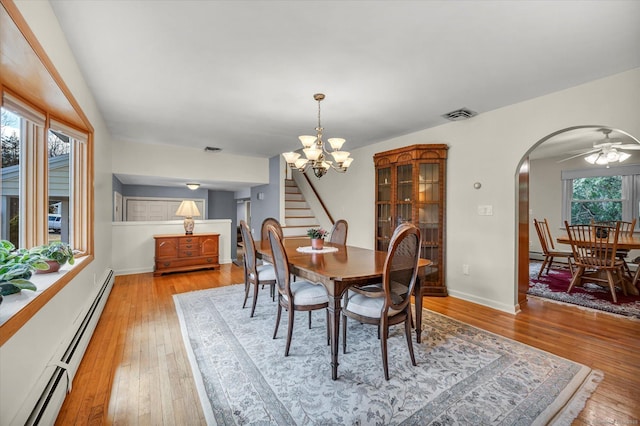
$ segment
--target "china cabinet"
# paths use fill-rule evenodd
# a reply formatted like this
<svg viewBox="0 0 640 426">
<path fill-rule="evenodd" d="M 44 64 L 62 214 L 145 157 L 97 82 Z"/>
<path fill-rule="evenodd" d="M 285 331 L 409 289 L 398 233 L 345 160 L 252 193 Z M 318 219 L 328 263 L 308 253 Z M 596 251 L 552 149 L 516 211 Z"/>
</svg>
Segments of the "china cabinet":
<svg viewBox="0 0 640 426">
<path fill-rule="evenodd" d="M 419 144 L 374 154 L 376 195 L 375 218 L 375 250 L 386 251 L 395 227 L 404 222 L 412 222 L 421 230 L 421 257 L 433 261 L 422 282 L 422 296 L 446 296 L 444 261 L 445 251 L 445 205 L 446 183 L 446 163 L 448 148 L 447 144 Z"/>
</svg>

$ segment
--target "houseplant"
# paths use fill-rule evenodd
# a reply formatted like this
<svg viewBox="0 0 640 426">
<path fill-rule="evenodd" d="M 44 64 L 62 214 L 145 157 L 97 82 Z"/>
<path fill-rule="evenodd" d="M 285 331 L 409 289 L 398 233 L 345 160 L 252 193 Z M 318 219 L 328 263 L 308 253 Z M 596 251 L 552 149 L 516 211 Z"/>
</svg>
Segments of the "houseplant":
<svg viewBox="0 0 640 426">
<path fill-rule="evenodd" d="M 309 228 L 307 231 L 307 236 L 309 236 L 311 240 L 311 245 L 313 249 L 319 250 L 323 248 L 324 239 L 328 234 L 328 232 L 321 228 Z"/>
<path fill-rule="evenodd" d="M 19 292 L 24 289 L 35 291 L 37 288 L 30 280 L 33 273 L 38 270 L 45 270 L 49 268 L 47 264 L 39 254 L 35 253 L 30 253 L 30 251 L 22 248 L 18 249 L 9 241 L 5 240 L 0 240 L 0 296 L 9 295 Z"/>
<path fill-rule="evenodd" d="M 36 271 L 36 273 L 49 273 L 58 271 L 61 266 L 68 262 L 70 265 L 74 264 L 73 250 L 71 249 L 70 245 L 61 241 L 55 241 L 48 244 L 34 247 L 29 250 L 30 253 L 40 256 L 49 266 L 49 269 Z"/>
</svg>

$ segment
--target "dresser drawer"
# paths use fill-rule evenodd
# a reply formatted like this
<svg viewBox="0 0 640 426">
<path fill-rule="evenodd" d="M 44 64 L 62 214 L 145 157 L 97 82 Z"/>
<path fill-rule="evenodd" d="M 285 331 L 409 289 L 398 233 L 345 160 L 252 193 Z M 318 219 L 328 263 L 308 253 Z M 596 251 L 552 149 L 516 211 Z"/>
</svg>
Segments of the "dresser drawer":
<svg viewBox="0 0 640 426">
<path fill-rule="evenodd" d="M 200 252 L 198 248 L 197 247 L 193 249 L 180 247 L 180 248 L 178 252 L 178 257 L 181 258 L 189 258 L 196 257 L 200 256 Z"/>
<path fill-rule="evenodd" d="M 185 237 L 180 239 L 179 244 L 181 249 L 191 248 L 198 247 L 200 243 L 200 238 L 198 237 Z"/>
</svg>

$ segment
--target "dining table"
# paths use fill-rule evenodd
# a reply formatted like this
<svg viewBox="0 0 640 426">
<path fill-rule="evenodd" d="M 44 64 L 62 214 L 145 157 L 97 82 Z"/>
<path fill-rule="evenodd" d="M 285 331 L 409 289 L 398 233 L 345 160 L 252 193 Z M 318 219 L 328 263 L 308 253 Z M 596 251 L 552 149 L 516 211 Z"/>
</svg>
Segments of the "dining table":
<svg viewBox="0 0 640 426">
<path fill-rule="evenodd" d="M 336 380 L 338 376 L 338 354 L 340 321 L 343 295 L 350 287 L 375 283 L 381 283 L 387 252 L 325 242 L 323 250 L 310 250 L 310 238 L 289 237 L 282 240 L 288 260 L 291 274 L 311 282 L 324 286 L 327 292 L 328 302 L 332 379 Z M 272 263 L 271 249 L 268 240 L 260 240 L 255 242 L 257 257 Z M 419 343 L 420 339 L 422 317 L 422 298 L 415 298 L 416 324 L 416 332 Z M 430 260 L 420 258 L 419 263 L 419 276 L 424 274 L 424 269 L 431 264 Z M 421 279 L 416 279 L 416 285 L 415 294 L 419 294 Z"/>
<path fill-rule="evenodd" d="M 617 245 L 617 250 L 640 250 L 640 236 L 634 235 L 619 235 Z M 623 281 L 626 288 L 627 293 L 633 295 L 640 295 L 640 292 L 636 286 L 634 286 L 632 281 L 625 275 Z M 572 245 L 568 235 L 564 234 L 557 237 L 556 241 L 561 244 L 565 244 Z"/>
</svg>

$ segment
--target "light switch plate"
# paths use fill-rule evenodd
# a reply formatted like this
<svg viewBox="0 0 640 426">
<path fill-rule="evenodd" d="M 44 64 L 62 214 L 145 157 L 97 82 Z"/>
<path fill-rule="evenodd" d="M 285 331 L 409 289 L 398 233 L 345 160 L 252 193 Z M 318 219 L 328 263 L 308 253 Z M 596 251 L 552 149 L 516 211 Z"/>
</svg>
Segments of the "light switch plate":
<svg viewBox="0 0 640 426">
<path fill-rule="evenodd" d="M 478 213 L 478 215 L 485 216 L 489 216 L 493 215 L 493 212 L 492 205 L 479 205 L 477 209 Z"/>
</svg>

